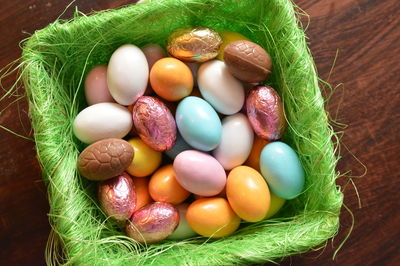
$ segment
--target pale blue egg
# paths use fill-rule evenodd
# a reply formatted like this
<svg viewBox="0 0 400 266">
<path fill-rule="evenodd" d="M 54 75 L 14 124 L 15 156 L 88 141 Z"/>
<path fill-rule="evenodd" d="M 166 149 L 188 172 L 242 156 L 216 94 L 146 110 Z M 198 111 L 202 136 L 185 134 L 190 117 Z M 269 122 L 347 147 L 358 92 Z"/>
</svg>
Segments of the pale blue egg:
<svg viewBox="0 0 400 266">
<path fill-rule="evenodd" d="M 179 104 L 176 111 L 176 123 L 179 131 L 184 140 L 191 146 L 202 151 L 210 151 L 216 148 L 219 144 L 221 140 L 222 128 L 221 122 L 216 112 L 208 102 L 198 97 L 191 96 L 183 99 Z"/>
<path fill-rule="evenodd" d="M 265 146 L 262 151 L 260 157 L 260 167 L 262 175 L 266 180 L 272 192 L 278 196 L 285 199 L 292 199 L 299 195 L 303 191 L 305 180 L 304 171 L 300 161 L 295 151 L 288 145 L 282 142 L 276 141 L 278 142 L 273 142 Z"/>
</svg>

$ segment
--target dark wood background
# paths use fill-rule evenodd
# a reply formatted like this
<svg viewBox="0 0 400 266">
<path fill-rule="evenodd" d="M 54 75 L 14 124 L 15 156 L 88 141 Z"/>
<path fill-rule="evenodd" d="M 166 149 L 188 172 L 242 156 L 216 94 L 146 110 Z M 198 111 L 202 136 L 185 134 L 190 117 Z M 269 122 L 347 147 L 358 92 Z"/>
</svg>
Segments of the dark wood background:
<svg viewBox="0 0 400 266">
<path fill-rule="evenodd" d="M 400 173 L 400 132 L 400 4 L 398 0 L 295 0 L 296 4 L 310 15 L 310 22 L 307 33 L 311 50 L 316 62 L 320 77 L 337 86 L 327 107 L 331 114 L 337 121 L 348 125 L 341 140 L 341 159 L 336 171 L 349 174 L 336 182 L 341 185 L 345 195 L 345 203 L 354 215 L 354 228 L 349 238 L 333 262 L 333 254 L 350 230 L 352 223 L 351 215 L 342 208 L 340 233 L 321 250 L 287 258 L 281 263 L 285 265 L 331 265 L 335 264 L 352 265 L 399 265 L 400 255 Z M 41 179 L 41 172 L 35 156 L 34 142 L 17 137 L 0 128 L 0 265 L 44 265 L 44 251 L 49 231 L 46 190 Z M 0 0 L 0 69 L 19 57 L 21 52 L 18 45 L 21 40 L 55 20 L 71 0 L 18 0 L 12 1 Z M 4 99 L 0 103 L 0 124 L 25 136 L 32 136 L 25 100 L 21 100 L 6 108 L 17 97 Z M 113 8 L 135 2 L 119 0 L 76 0 L 64 14 L 64 18 L 71 17 L 76 5 L 83 12 Z M 15 74 L 2 81 L 4 87 L 8 89 L 15 80 Z M 352 183 L 356 185 L 361 200 L 358 200 L 356 190 Z M 307 26 L 307 18 L 302 21 Z M 331 70 L 336 57 L 335 67 Z"/>
</svg>

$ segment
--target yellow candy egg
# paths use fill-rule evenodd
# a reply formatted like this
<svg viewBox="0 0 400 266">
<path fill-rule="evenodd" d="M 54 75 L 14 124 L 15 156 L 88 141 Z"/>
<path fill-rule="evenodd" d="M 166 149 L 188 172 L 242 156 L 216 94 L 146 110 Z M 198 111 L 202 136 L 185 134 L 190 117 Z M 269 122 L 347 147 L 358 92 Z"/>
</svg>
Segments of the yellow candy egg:
<svg viewBox="0 0 400 266">
<path fill-rule="evenodd" d="M 270 196 L 271 196 L 270 207 L 266 215 L 265 219 L 267 219 L 275 215 L 282 207 L 286 201 L 286 200 L 277 196 L 273 193 L 271 191 Z"/>
<path fill-rule="evenodd" d="M 238 166 L 229 173 L 227 180 L 226 190 L 229 203 L 237 215 L 244 220 L 250 222 L 257 222 L 264 219 L 270 207 L 270 193 L 267 185 L 261 174 L 252 168 L 247 166 Z"/>
<path fill-rule="evenodd" d="M 239 33 L 231 31 L 223 31 L 219 32 L 219 36 L 220 35 L 222 39 L 222 43 L 220 47 L 219 52 L 216 58 L 222 61 L 223 61 L 223 52 L 226 46 L 230 43 L 240 40 L 245 40 L 250 41 L 248 38 Z"/>
<path fill-rule="evenodd" d="M 223 198 L 213 197 L 215 198 L 204 198 L 196 200 L 189 206 L 186 214 L 186 218 L 189 225 L 195 232 L 205 237 L 218 238 L 230 235 L 235 231 L 236 231 L 240 224 L 240 219 L 231 208 L 227 200 Z"/>
<path fill-rule="evenodd" d="M 134 149 L 134 157 L 132 162 L 126 171 L 133 176 L 138 177 L 143 177 L 147 176 L 151 174 L 158 168 L 161 163 L 162 156 L 161 152 L 156 151 L 151 148 L 144 143 L 140 138 L 133 138 L 128 141 Z"/>
</svg>

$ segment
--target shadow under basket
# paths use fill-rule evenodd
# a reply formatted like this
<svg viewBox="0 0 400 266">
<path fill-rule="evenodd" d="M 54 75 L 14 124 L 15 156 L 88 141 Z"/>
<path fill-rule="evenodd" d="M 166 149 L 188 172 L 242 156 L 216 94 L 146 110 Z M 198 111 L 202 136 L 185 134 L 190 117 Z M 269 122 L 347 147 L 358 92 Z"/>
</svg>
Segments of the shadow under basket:
<svg viewBox="0 0 400 266">
<path fill-rule="evenodd" d="M 68 263 L 82 265 L 226 265 L 276 261 L 281 258 L 307 251 L 322 244 L 337 233 L 343 197 L 335 183 L 337 158 L 332 140 L 334 133 L 329 123 L 319 87 L 316 69 L 305 40 L 293 3 L 288 0 L 159 0 L 114 10 L 95 13 L 89 16 L 78 16 L 70 21 L 58 21 L 37 32 L 23 44 L 22 75 L 28 98 L 38 157 L 43 168 L 43 174 L 47 185 L 50 208 L 49 218 L 52 230 L 46 251 L 46 260 L 48 264 Z M 130 43 L 140 46 L 151 43 L 157 43 L 165 47 L 165 41 L 173 30 L 188 25 L 199 25 L 219 30 L 229 30 L 239 32 L 265 48 L 273 58 L 273 73 L 266 83 L 278 91 L 284 103 L 285 115 L 289 125 L 283 138 L 298 154 L 306 174 L 305 191 L 296 199 L 288 201 L 275 218 L 252 224 L 242 223 L 240 229 L 230 237 L 214 240 L 200 237 L 180 242 L 168 241 L 146 246 L 139 244 L 128 238 L 116 223 L 106 217 L 97 204 L 96 183 L 81 178 L 76 168 L 77 158 L 84 145 L 73 136 L 72 123 L 77 113 L 85 107 L 83 84 L 85 75 L 94 65 L 107 64 L 112 52 L 123 44 Z"/>
</svg>

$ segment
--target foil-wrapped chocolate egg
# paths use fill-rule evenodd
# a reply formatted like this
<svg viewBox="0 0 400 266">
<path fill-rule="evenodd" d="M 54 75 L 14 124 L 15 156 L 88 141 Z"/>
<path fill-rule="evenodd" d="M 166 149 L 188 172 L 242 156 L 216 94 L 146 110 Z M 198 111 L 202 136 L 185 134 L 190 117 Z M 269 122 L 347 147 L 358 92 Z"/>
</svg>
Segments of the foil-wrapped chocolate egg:
<svg viewBox="0 0 400 266">
<path fill-rule="evenodd" d="M 221 43 L 222 45 L 222 40 L 217 32 L 211 29 L 204 27 L 184 27 L 173 32 L 169 37 L 167 43 L 167 49 L 170 54 L 175 57 L 183 61 L 190 62 L 203 62 L 215 58 L 218 54 Z"/>
<path fill-rule="evenodd" d="M 128 174 L 124 173 L 120 175 L 108 180 L 100 182 L 98 186 L 98 196 L 100 204 L 105 213 L 110 216 L 119 221 L 124 221 L 130 218 L 135 210 L 136 204 L 136 195 L 134 183 L 131 177 Z"/>
<path fill-rule="evenodd" d="M 142 96 L 135 103 L 132 110 L 134 126 L 142 141 L 154 150 L 163 152 L 172 148 L 176 140 L 176 123 L 168 107 L 160 100 L 154 97 L 148 96 Z"/>
<path fill-rule="evenodd" d="M 131 218 L 126 228 L 126 232 L 128 236 L 137 241 L 141 243 L 145 243 L 149 244 L 158 242 L 166 238 L 174 232 L 179 223 L 179 214 L 176 208 L 172 204 L 163 202 L 156 202 L 147 205 L 143 207 L 134 213 Z"/>
<path fill-rule="evenodd" d="M 261 138 L 269 141 L 276 140 L 281 138 L 287 125 L 284 115 L 283 105 L 279 95 L 272 87 L 259 85 L 249 92 L 246 102 L 246 111 L 251 125 L 256 134 Z"/>
</svg>

